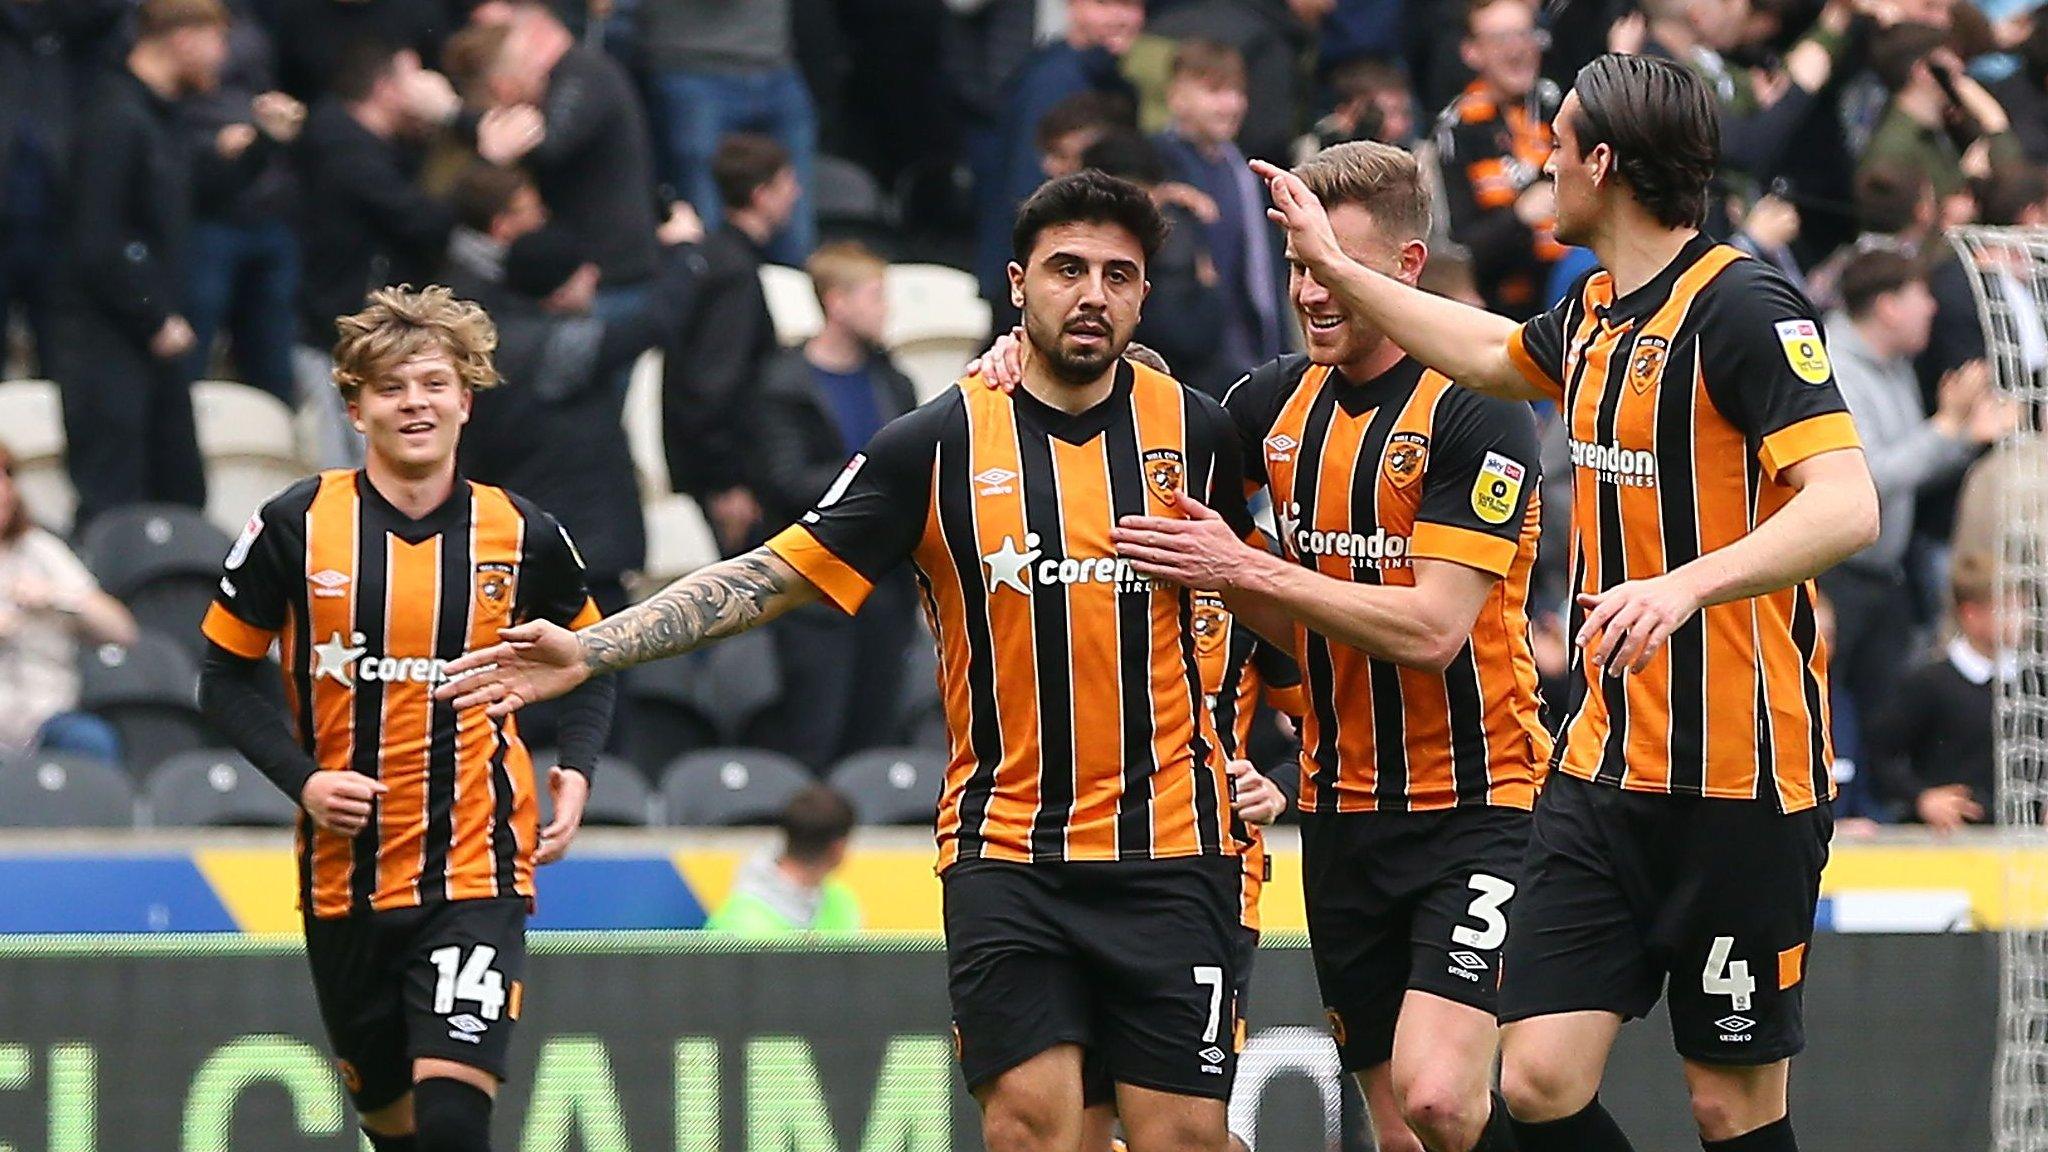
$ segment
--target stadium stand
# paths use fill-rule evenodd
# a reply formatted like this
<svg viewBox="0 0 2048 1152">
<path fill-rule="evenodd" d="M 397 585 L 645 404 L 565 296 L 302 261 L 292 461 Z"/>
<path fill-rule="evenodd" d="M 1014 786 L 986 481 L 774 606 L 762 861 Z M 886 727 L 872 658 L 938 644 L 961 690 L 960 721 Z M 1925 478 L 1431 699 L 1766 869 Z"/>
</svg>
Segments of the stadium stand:
<svg viewBox="0 0 2048 1152">
<path fill-rule="evenodd" d="M 146 812 L 150 823 L 158 827 L 260 827 L 292 825 L 299 807 L 237 753 L 226 749 L 207 747 L 167 759 L 150 774 L 145 790 Z"/>
<path fill-rule="evenodd" d="M 255 387 L 227 381 L 202 381 L 193 388 L 196 427 L 208 477 L 208 519 L 225 531 L 238 533 L 265 499 L 310 471 L 298 453 L 293 411 L 282 402 Z"/>
<path fill-rule="evenodd" d="M 154 629 L 186 646 L 195 657 L 203 655 L 204 641 L 198 631 L 232 541 L 200 513 L 181 506 L 144 504 L 113 510 L 98 518 L 85 530 L 80 555 L 105 590 L 125 603 L 143 627 Z"/>
<path fill-rule="evenodd" d="M 635 764 L 621 757 L 601 756 L 595 766 L 596 776 L 583 814 L 583 826 L 639 827 L 658 822 L 658 801 L 642 772 Z M 548 769 L 557 763 L 558 757 L 554 750 L 546 749 L 533 752 L 540 824 L 543 828 L 553 819 L 554 797 L 548 782 Z"/>
<path fill-rule="evenodd" d="M 800 764 L 780 754 L 759 748 L 727 747 L 692 753 L 675 761 L 663 773 L 661 791 L 666 823 L 671 826 L 730 826 L 774 823 L 792 795 L 815 780 Z"/>
</svg>

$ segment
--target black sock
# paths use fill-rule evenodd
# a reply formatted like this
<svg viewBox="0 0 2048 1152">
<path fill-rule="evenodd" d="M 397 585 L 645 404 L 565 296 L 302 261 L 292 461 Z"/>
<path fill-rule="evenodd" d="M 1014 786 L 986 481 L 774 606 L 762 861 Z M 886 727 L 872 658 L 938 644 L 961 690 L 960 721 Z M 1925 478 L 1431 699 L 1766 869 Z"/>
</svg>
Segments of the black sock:
<svg viewBox="0 0 2048 1152">
<path fill-rule="evenodd" d="M 414 1110 L 418 1152 L 491 1152 L 489 1127 L 492 1108 L 492 1096 L 473 1085 L 446 1077 L 430 1077 L 416 1083 L 413 1090 Z"/>
<path fill-rule="evenodd" d="M 1580 1113 L 1554 1121 L 1533 1124 L 1511 1118 L 1511 1126 L 1521 1152 L 1634 1152 L 1633 1145 L 1600 1103 L 1597 1095 Z"/>
<path fill-rule="evenodd" d="M 1731 1139 L 1720 1141 L 1701 1141 L 1704 1152 L 1797 1152 L 1798 1146 L 1790 1119 L 1788 1115 L 1774 1122 Z"/>
<path fill-rule="evenodd" d="M 365 1130 L 364 1133 L 375 1152 L 417 1152 L 416 1136 L 411 1133 L 400 1135 L 383 1135 Z"/>
<path fill-rule="evenodd" d="M 1470 1152 L 1519 1152 L 1520 1146 L 1516 1139 L 1505 1101 L 1497 1091 L 1491 1094 L 1491 1110 L 1485 1126 Z"/>
</svg>

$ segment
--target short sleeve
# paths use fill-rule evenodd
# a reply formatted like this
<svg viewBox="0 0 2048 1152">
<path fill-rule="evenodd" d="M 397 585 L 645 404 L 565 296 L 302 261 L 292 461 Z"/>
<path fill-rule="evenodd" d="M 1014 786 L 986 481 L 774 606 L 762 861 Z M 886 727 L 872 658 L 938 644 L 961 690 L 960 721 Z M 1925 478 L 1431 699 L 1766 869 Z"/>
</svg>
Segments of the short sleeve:
<svg viewBox="0 0 2048 1152">
<path fill-rule="evenodd" d="M 285 622 L 293 591 L 291 581 L 301 573 L 304 565 L 293 556 L 302 556 L 303 545 L 283 507 L 293 492 L 289 490 L 254 513 L 225 558 L 222 575 L 201 626 L 202 634 L 215 645 L 247 660 L 265 656 Z"/>
<path fill-rule="evenodd" d="M 1240 450 L 1241 466 L 1247 485 L 1257 487 L 1266 485 L 1264 441 L 1271 432 L 1291 383 L 1298 380 L 1309 365 L 1306 355 L 1290 354 L 1261 365 L 1237 380 L 1223 395 L 1222 404 L 1231 421 Z"/>
<path fill-rule="evenodd" d="M 1497 576 L 1505 576 L 1515 561 L 1528 504 L 1539 484 L 1539 446 L 1532 413 L 1526 403 L 1493 399 L 1455 387 L 1445 392 L 1424 467 L 1423 492 L 1409 548 L 1410 557 L 1453 561 Z"/>
<path fill-rule="evenodd" d="M 603 615 L 589 594 L 585 564 L 568 531 L 550 515 L 530 506 L 521 509 L 528 515 L 527 543 L 517 616 L 520 622 L 543 618 L 570 629 L 581 629 L 597 622 Z"/>
<path fill-rule="evenodd" d="M 815 586 L 834 605 L 848 614 L 857 612 L 879 579 L 913 552 L 923 532 L 930 502 L 931 473 L 939 443 L 937 422 L 954 409 L 929 406 L 914 411 L 884 426 L 849 462 L 811 510 L 767 542 L 767 548 Z"/>
<path fill-rule="evenodd" d="M 1786 282 L 1751 259 L 1733 264 L 1715 286 L 1699 337 L 1701 361 L 1708 373 L 1707 391 L 1717 410 L 1749 439 L 1767 473 L 1774 479 L 1786 468 L 1823 452 L 1860 447 L 1860 440 L 1836 382 L 1826 348 L 1825 331 L 1810 304 Z"/>
<path fill-rule="evenodd" d="M 1561 401 L 1564 393 L 1565 367 L 1572 314 L 1581 308 L 1587 284 L 1594 272 L 1589 272 L 1578 280 L 1557 304 L 1527 321 L 1508 338 L 1508 357 L 1526 381 L 1551 399 Z"/>
</svg>

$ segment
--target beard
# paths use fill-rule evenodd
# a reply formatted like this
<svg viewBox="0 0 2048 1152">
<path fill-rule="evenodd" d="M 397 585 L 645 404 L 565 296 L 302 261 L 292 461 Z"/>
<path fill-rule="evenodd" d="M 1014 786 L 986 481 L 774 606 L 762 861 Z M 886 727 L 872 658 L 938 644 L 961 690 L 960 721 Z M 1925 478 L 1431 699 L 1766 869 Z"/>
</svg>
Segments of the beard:
<svg viewBox="0 0 2048 1152">
<path fill-rule="evenodd" d="M 1100 321 L 1108 336 L 1101 344 L 1091 348 L 1069 349 L 1064 342 L 1067 320 L 1045 321 L 1026 312 L 1025 319 L 1026 333 L 1036 355 L 1041 357 L 1052 374 L 1064 383 L 1079 385 L 1092 383 L 1114 364 L 1128 344 L 1128 334 L 1118 334 L 1105 316 Z"/>
</svg>

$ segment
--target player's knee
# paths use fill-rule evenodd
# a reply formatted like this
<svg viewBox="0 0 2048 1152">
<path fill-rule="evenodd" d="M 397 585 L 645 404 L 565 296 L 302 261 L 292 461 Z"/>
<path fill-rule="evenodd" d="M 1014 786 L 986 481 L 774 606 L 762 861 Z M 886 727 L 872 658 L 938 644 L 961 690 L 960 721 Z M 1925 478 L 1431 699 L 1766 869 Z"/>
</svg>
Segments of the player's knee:
<svg viewBox="0 0 2048 1152">
<path fill-rule="evenodd" d="M 1422 1079 L 1410 1086 L 1400 1100 L 1404 1120 L 1427 1148 L 1465 1150 L 1475 1143 L 1487 1119 L 1489 1100 L 1483 1096 L 1476 1096 L 1447 1080 Z"/>
<path fill-rule="evenodd" d="M 1758 1093 L 1739 1081 L 1694 1077 L 1689 1085 L 1693 1118 L 1702 1138 L 1709 1141 L 1727 1140 L 1775 1121 L 1784 1113 L 1783 1107 L 1766 1093 Z"/>
<path fill-rule="evenodd" d="M 984 1111 L 983 1122 L 984 1142 L 989 1152 L 1038 1152 L 1068 1146 L 1076 1134 L 1077 1125 L 1049 1101 L 1009 1094 L 1004 1098 L 991 1099 Z"/>
<path fill-rule="evenodd" d="M 1549 1061 L 1511 1058 L 1503 1059 L 1500 1091 L 1513 1117 L 1524 1122 L 1545 1122 L 1575 1115 L 1590 1103 L 1598 1088 L 1597 1079 L 1590 1080 L 1574 1069 L 1564 1068 Z"/>
<path fill-rule="evenodd" d="M 1252 1152 L 1250 1145 L 1244 1137 L 1233 1132 L 1228 1135 L 1228 1146 L 1229 1152 Z"/>
<path fill-rule="evenodd" d="M 491 1096 L 477 1086 L 450 1078 L 437 1076 L 418 1081 L 413 1092 L 418 1152 L 491 1152 L 489 1127 L 492 1107 Z"/>
<path fill-rule="evenodd" d="M 1170 1117 L 1159 1117 L 1135 1127 L 1126 1120 L 1126 1138 L 1131 1152 L 1223 1152 L 1230 1145 L 1231 1137 L 1224 1125 L 1202 1116 L 1183 1114 Z"/>
</svg>

